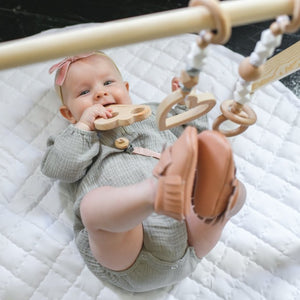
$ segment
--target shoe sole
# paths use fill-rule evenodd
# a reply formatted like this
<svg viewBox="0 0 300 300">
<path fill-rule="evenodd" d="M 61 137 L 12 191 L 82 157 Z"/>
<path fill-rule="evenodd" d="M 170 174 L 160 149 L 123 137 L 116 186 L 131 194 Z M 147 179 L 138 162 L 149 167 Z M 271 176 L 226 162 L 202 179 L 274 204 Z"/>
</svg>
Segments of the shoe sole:
<svg viewBox="0 0 300 300">
<path fill-rule="evenodd" d="M 214 219 L 223 213 L 226 209 L 228 202 L 228 200 L 233 191 L 232 183 L 235 177 L 235 170 L 231 147 L 227 139 L 221 134 L 215 131 L 204 131 L 198 135 L 198 150 L 197 175 L 194 194 L 194 211 L 200 218 L 209 219 Z"/>
</svg>

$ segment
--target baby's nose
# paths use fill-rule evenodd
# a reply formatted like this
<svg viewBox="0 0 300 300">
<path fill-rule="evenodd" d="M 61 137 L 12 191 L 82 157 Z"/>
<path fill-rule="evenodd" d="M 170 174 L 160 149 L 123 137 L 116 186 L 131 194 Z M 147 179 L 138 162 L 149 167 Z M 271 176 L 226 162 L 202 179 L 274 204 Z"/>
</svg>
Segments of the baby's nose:
<svg viewBox="0 0 300 300">
<path fill-rule="evenodd" d="M 95 99 L 98 100 L 103 97 L 108 96 L 108 93 L 100 89 L 98 89 L 95 94 Z"/>
</svg>

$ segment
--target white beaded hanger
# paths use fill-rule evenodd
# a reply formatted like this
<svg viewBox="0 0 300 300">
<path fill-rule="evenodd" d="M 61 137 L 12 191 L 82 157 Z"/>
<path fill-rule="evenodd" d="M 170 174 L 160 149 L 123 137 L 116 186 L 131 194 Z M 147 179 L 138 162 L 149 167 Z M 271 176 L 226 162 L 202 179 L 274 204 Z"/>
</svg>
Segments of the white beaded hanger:
<svg viewBox="0 0 300 300">
<path fill-rule="evenodd" d="M 221 9 L 217 0 L 193 0 L 188 4 L 191 6 L 204 5 L 210 12 L 214 20 L 216 29 L 216 33 L 209 31 L 201 31 L 196 42 L 192 47 L 187 59 L 187 64 L 186 69 L 182 71 L 179 84 L 180 88 L 174 91 L 163 100 L 158 107 L 157 116 L 157 124 L 159 129 L 162 130 L 168 129 L 186 123 L 199 117 L 207 113 L 215 106 L 216 102 L 214 96 L 210 93 L 205 93 L 197 94 L 194 89 L 198 82 L 200 72 L 207 54 L 206 48 L 210 43 L 221 44 L 227 42 L 231 34 L 231 25 L 228 17 Z M 183 104 L 187 106 L 188 110 L 178 115 L 167 118 L 167 115 L 170 110 L 175 104 Z"/>
<path fill-rule="evenodd" d="M 251 102 L 252 88 L 252 84 L 261 77 L 263 71 L 264 65 L 269 57 L 274 53 L 275 48 L 281 44 L 282 37 L 283 33 L 296 31 L 300 25 L 300 0 L 294 0 L 294 12 L 292 22 L 287 15 L 280 16 L 272 23 L 270 27 L 262 32 L 260 41 L 258 41 L 254 50 L 249 57 L 245 58 L 240 64 L 239 69 L 239 75 L 240 75 L 233 93 L 233 100 L 226 100 L 221 105 L 222 114 L 213 122 L 213 129 L 219 131 L 228 137 L 237 135 L 245 131 L 248 127 L 256 122 L 257 118 L 255 113 L 252 108 L 245 103 Z M 237 128 L 229 130 L 220 129 L 220 125 L 227 120 L 229 120 L 239 125 Z"/>
</svg>

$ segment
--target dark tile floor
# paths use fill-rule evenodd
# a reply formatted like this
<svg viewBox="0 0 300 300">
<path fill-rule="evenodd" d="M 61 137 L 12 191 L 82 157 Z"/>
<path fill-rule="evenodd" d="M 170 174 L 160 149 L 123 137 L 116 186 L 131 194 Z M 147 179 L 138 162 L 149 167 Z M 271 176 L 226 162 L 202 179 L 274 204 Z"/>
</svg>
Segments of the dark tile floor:
<svg viewBox="0 0 300 300">
<path fill-rule="evenodd" d="M 118 0 L 102 2 L 98 0 L 86 0 L 78 3 L 73 0 L 54 0 L 50 1 L 30 0 L 1 0 L 0 7 L 0 42 L 16 39 L 32 35 L 51 28 L 58 28 L 79 23 L 98 22 L 104 22 L 124 18 L 142 15 L 184 7 L 188 5 L 188 0 L 144 0 L 143 2 L 135 0 Z M 254 48 L 256 43 L 260 37 L 261 31 L 267 28 L 270 22 L 263 22 L 246 26 L 234 27 L 230 41 L 225 46 L 243 55 L 248 56 Z M 300 98 L 300 70 L 281 80 L 289 88 Z M 277 53 L 300 40 L 300 30 L 296 33 L 284 36 L 281 46 L 275 51 Z"/>
</svg>

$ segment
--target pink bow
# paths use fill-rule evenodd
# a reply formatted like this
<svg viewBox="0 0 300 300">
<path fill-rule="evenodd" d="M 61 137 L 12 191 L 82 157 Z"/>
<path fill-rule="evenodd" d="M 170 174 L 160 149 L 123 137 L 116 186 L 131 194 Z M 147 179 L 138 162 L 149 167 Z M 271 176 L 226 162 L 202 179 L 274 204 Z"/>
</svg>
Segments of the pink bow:
<svg viewBox="0 0 300 300">
<path fill-rule="evenodd" d="M 66 58 L 60 62 L 54 65 L 49 69 L 49 73 L 51 74 L 53 72 L 57 70 L 60 70 L 55 82 L 57 85 L 62 86 L 66 77 L 70 64 L 81 59 L 88 57 L 94 54 L 95 53 L 88 53 L 90 54 L 85 54 L 69 57 Z"/>
</svg>

